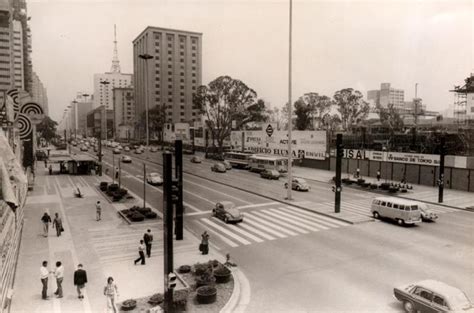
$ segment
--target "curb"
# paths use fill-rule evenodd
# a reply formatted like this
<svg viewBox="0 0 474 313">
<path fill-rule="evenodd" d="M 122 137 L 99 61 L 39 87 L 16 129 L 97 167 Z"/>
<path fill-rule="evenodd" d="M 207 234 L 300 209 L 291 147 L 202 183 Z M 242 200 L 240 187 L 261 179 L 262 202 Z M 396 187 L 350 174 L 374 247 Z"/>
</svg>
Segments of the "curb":
<svg viewBox="0 0 474 313">
<path fill-rule="evenodd" d="M 234 281 L 234 289 L 232 294 L 229 300 L 223 308 L 218 312 L 223 313 L 240 312 L 244 312 L 247 305 L 248 305 L 250 298 L 250 285 L 247 279 L 243 273 L 237 268 L 234 268 L 231 270 Z"/>
</svg>

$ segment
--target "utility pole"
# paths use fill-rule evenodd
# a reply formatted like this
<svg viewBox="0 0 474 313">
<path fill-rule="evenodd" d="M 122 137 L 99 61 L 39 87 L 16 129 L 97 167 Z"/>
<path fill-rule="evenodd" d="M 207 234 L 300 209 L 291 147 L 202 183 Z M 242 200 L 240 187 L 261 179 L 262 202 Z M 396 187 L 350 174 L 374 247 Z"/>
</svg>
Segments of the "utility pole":
<svg viewBox="0 0 474 313">
<path fill-rule="evenodd" d="M 169 288 L 168 281 L 169 274 L 173 272 L 173 222 L 172 177 L 172 156 L 170 152 L 163 152 L 163 178 L 164 182 L 163 187 L 163 233 L 164 255 L 164 308 L 165 313 L 172 312 L 173 308 L 173 289 Z"/>
<path fill-rule="evenodd" d="M 445 158 L 445 154 L 446 150 L 445 145 L 445 134 L 443 134 L 440 141 L 439 151 L 440 155 L 440 165 L 439 169 L 438 186 L 438 203 L 442 203 L 443 202 L 444 190 L 444 176 Z"/>
<path fill-rule="evenodd" d="M 292 103 L 291 105 L 292 99 L 292 0 L 290 0 L 289 7 L 289 59 L 288 82 L 288 180 L 287 184 L 288 186 L 287 191 L 287 195 L 286 200 L 292 200 Z"/>
<path fill-rule="evenodd" d="M 146 208 L 146 165 L 144 161 L 143 166 L 143 208 Z"/>
<path fill-rule="evenodd" d="M 101 126 L 98 138 L 98 152 L 99 170 L 99 176 L 102 176 L 102 128 Z"/>
<path fill-rule="evenodd" d="M 335 193 L 335 213 L 340 213 L 341 195 L 341 181 L 342 163 L 342 159 L 344 152 L 343 146 L 342 143 L 342 134 L 337 134 L 336 141 L 336 174 L 335 189 L 333 190 Z"/>
<path fill-rule="evenodd" d="M 175 140 L 175 174 L 177 186 L 176 187 L 176 215 L 175 228 L 176 240 L 183 240 L 183 215 L 184 211 L 183 200 L 183 169 L 182 146 L 182 140 Z"/>
<path fill-rule="evenodd" d="M 148 63 L 147 61 L 153 58 L 153 56 L 146 53 L 144 54 L 140 54 L 139 57 L 145 61 L 145 87 L 145 114 L 146 122 L 145 120 L 146 126 L 146 148 L 148 152 L 149 146 L 149 117 L 148 90 Z"/>
<path fill-rule="evenodd" d="M 118 162 L 119 164 L 119 174 L 118 179 L 119 187 L 119 191 L 121 188 L 121 165 L 120 158 Z"/>
</svg>

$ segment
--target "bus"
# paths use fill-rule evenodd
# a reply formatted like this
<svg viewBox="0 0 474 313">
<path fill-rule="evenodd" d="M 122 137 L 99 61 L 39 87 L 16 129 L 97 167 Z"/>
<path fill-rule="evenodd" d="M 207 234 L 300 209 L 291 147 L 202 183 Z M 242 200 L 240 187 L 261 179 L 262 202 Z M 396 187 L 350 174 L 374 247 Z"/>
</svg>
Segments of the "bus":
<svg viewBox="0 0 474 313">
<path fill-rule="evenodd" d="M 266 169 L 276 170 L 281 173 L 286 173 L 288 169 L 288 159 L 285 157 L 270 155 L 252 155 L 249 159 L 249 171 L 260 172 Z"/>
<path fill-rule="evenodd" d="M 229 152 L 225 152 L 224 155 L 224 159 L 228 161 L 233 167 L 247 169 L 249 168 L 249 158 L 254 154 L 246 152 L 241 152 L 231 151 Z"/>
</svg>

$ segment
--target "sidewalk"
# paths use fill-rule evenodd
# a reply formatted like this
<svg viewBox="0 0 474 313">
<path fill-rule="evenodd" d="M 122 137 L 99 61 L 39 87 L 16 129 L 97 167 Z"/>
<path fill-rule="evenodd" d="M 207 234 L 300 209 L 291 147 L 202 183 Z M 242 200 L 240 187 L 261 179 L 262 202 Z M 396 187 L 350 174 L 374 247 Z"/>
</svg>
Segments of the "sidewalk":
<svg viewBox="0 0 474 313">
<path fill-rule="evenodd" d="M 36 176 L 36 184 L 34 189 L 28 196 L 24 211 L 25 217 L 13 296 L 10 312 L 106 312 L 106 300 L 102 292 L 108 276 L 112 276 L 117 284 L 120 295 L 119 302 L 130 298 L 147 296 L 164 290 L 163 274 L 163 248 L 162 219 L 130 225 L 118 216 L 116 205 L 108 202 L 96 189 L 99 181 L 98 177 L 92 176 L 47 175 L 46 170 L 40 167 Z M 211 250 L 209 255 L 203 256 L 198 251 L 199 240 L 192 234 L 185 230 L 183 241 L 174 241 L 174 267 L 185 264 L 191 265 L 197 262 L 204 262 L 210 259 L 225 260 L 222 256 Z M 61 261 L 65 269 L 63 285 L 64 297 L 58 300 L 53 294 L 56 288 L 56 281 L 51 274 L 48 284 L 49 301 L 41 300 L 41 283 L 39 277 L 39 270 L 43 260 L 48 261 L 48 268 L 54 271 L 56 261 Z M 152 231 L 154 238 L 151 258 L 146 259 L 146 265 L 134 265 L 132 261 L 138 257 L 137 249 L 139 241 L 149 227 Z M 50 228 L 48 238 L 43 237 L 40 219 L 44 212 L 48 212 L 53 217 L 56 212 L 61 216 L 65 230 L 60 237 L 56 236 L 55 230 Z M 83 264 L 88 276 L 88 283 L 85 289 L 85 299 L 79 301 L 73 281 L 73 274 L 79 262 Z M 102 221 L 95 221 L 95 203 L 99 200 L 102 205 Z M 73 197 L 73 189 L 77 185 L 86 196 L 82 199 Z"/>
</svg>

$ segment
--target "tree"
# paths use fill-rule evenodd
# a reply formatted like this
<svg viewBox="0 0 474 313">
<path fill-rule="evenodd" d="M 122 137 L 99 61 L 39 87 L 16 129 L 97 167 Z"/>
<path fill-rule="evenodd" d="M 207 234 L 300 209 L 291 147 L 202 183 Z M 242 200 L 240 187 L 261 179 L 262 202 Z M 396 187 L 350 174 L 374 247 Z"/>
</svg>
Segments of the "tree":
<svg viewBox="0 0 474 313">
<path fill-rule="evenodd" d="M 377 107 L 377 111 L 379 115 L 381 123 L 388 128 L 389 128 L 391 136 L 393 136 L 395 132 L 395 131 L 399 131 L 403 130 L 404 124 L 403 120 L 398 112 L 394 107 L 394 104 L 390 103 L 387 107 L 388 108 L 384 108 L 379 105 Z"/>
<path fill-rule="evenodd" d="M 206 86 L 199 86 L 193 97 L 193 103 L 200 113 L 206 117 L 206 124 L 211 133 L 213 143 L 217 140 L 217 145 L 220 153 L 222 153 L 224 140 L 229 138 L 232 128 L 233 120 L 237 129 L 241 129 L 245 124 L 255 121 L 260 121 L 264 119 L 265 105 L 263 101 L 256 101 L 257 94 L 254 90 L 250 88 L 241 81 L 227 76 L 220 76 L 211 82 Z"/>
<path fill-rule="evenodd" d="M 49 143 L 50 141 L 58 136 L 56 132 L 56 131 L 58 124 L 56 121 L 52 120 L 49 116 L 45 116 L 43 119 L 36 127 L 37 132 Z"/>
<path fill-rule="evenodd" d="M 340 115 L 327 113 L 322 117 L 322 124 L 326 130 L 326 131 L 330 131 L 331 133 L 337 130 L 338 126 L 341 125 L 341 120 L 339 116 Z"/>
<path fill-rule="evenodd" d="M 288 120 L 288 106 L 286 103 L 281 109 L 277 107 L 276 107 L 272 109 L 268 109 L 266 112 L 268 119 L 269 122 L 276 123 L 279 130 L 287 130 Z"/>
<path fill-rule="evenodd" d="M 301 96 L 294 104 L 294 109 L 296 117 L 295 126 L 297 130 L 307 130 L 311 125 L 311 115 L 310 115 L 312 110 L 310 106 L 306 103 L 305 102 Z"/>
<path fill-rule="evenodd" d="M 329 97 L 319 94 L 315 92 L 309 92 L 300 97 L 295 104 L 295 113 L 297 117 L 296 124 L 296 128 L 300 130 L 310 129 L 317 129 L 321 128 L 322 119 L 324 115 L 330 111 L 333 101 Z M 316 125 L 314 124 L 315 120 L 318 121 Z"/>
<path fill-rule="evenodd" d="M 158 134 L 161 141 L 163 140 L 163 128 L 166 121 L 165 118 L 165 105 L 156 105 L 148 110 L 148 118 L 149 126 L 150 138 L 154 138 L 154 134 Z M 146 123 L 146 112 L 144 111 L 141 115 L 139 121 L 139 127 L 143 126 L 144 133 L 146 131 L 145 127 Z"/>
<path fill-rule="evenodd" d="M 338 108 L 338 112 L 339 112 L 343 129 L 347 131 L 351 131 L 354 124 L 358 123 L 365 119 L 369 112 L 370 108 L 368 103 L 363 100 L 363 96 L 361 92 L 351 88 L 348 88 L 337 91 L 334 96 L 335 104 Z"/>
</svg>

